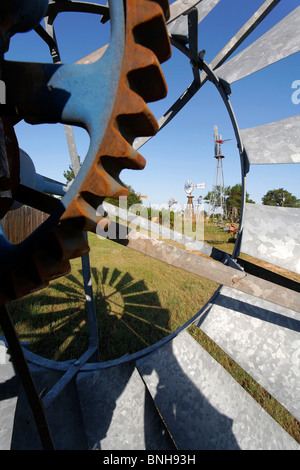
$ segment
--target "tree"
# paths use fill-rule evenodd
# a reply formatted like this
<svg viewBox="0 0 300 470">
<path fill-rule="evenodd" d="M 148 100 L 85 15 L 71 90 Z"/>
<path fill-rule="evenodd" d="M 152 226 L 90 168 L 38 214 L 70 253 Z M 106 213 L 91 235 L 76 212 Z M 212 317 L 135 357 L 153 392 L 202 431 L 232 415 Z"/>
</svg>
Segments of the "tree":
<svg viewBox="0 0 300 470">
<path fill-rule="evenodd" d="M 232 187 L 229 188 L 229 194 L 226 202 L 227 206 L 227 215 L 231 214 L 232 216 L 233 208 L 236 207 L 237 209 L 237 214 L 238 218 L 240 215 L 240 211 L 242 199 L 242 186 L 241 184 L 237 184 Z M 250 195 L 246 192 L 246 202 L 249 203 L 254 203 L 254 201 L 250 199 Z"/>
<path fill-rule="evenodd" d="M 74 172 L 71 166 L 72 165 L 69 165 L 69 169 L 63 172 L 63 175 L 67 182 L 68 183 L 72 181 L 75 177 Z"/>
<path fill-rule="evenodd" d="M 237 184 L 233 186 L 226 186 L 224 189 L 224 193 L 226 201 L 226 209 L 228 217 L 233 217 L 233 212 L 236 212 L 237 219 L 240 215 L 240 211 L 242 199 L 242 184 Z M 250 199 L 249 193 L 246 193 L 246 203 L 254 203 L 254 201 Z M 212 192 L 208 192 L 208 193 L 204 198 L 204 200 L 209 201 L 211 196 Z M 217 199 L 218 201 L 218 196 L 220 192 L 217 186 Z"/>
<path fill-rule="evenodd" d="M 75 177 L 73 169 L 71 165 L 69 165 L 69 169 L 63 172 L 63 175 L 67 182 L 68 183 L 69 183 L 76 178 Z M 82 163 L 79 156 L 78 157 L 80 165 L 81 167 Z"/>
<path fill-rule="evenodd" d="M 285 189 L 281 188 L 278 189 L 270 190 L 262 197 L 262 204 L 265 205 L 273 206 L 288 207 L 300 208 L 300 199 L 298 199 L 293 195 Z"/>
<path fill-rule="evenodd" d="M 72 165 L 69 165 L 69 169 L 68 170 L 63 172 L 63 174 L 68 183 L 69 183 L 75 179 L 74 171 Z M 78 154 L 79 165 L 81 166 L 82 164 L 81 159 L 80 161 L 80 157 Z"/>
</svg>

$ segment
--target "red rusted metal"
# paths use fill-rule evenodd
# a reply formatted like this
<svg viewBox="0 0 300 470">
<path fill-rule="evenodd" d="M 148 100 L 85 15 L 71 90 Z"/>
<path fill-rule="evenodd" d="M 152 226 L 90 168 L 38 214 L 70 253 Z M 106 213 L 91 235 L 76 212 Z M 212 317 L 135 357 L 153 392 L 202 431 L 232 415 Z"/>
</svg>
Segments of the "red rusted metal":
<svg viewBox="0 0 300 470">
<path fill-rule="evenodd" d="M 153 101 L 163 98 L 167 92 L 166 84 L 159 64 L 171 56 L 171 47 L 165 21 L 169 14 L 169 4 L 167 0 L 126 0 L 126 31 L 124 56 L 117 94 L 112 113 L 103 139 L 88 172 L 75 197 L 61 217 L 60 224 L 35 246 L 33 251 L 26 253 L 9 272 L 2 273 L 0 280 L 0 303 L 15 299 L 48 285 L 50 280 L 66 274 L 70 271 L 70 259 L 86 255 L 90 251 L 83 231 L 94 230 L 99 219 L 96 215 L 96 209 L 106 196 L 116 198 L 128 194 L 128 189 L 119 182 L 119 175 L 123 168 L 142 169 L 145 165 L 145 159 L 131 146 L 137 136 L 153 136 L 158 130 L 158 125 L 146 102 Z"/>
<path fill-rule="evenodd" d="M 132 146 L 134 139 L 139 136 L 152 136 L 159 130 L 157 122 L 146 103 L 164 98 L 167 92 L 167 87 L 159 64 L 171 56 L 171 48 L 165 22 L 168 11 L 168 1 L 126 0 L 126 34 L 125 49 L 121 76 L 115 103 L 105 135 L 92 165 L 78 193 L 62 217 L 62 220 L 77 219 L 83 230 L 95 230 L 96 224 L 99 220 L 96 214 L 96 209 L 105 197 L 117 198 L 128 194 L 128 190 L 119 181 L 119 174 L 124 169 L 142 169 L 145 165 L 145 160 Z"/>
</svg>

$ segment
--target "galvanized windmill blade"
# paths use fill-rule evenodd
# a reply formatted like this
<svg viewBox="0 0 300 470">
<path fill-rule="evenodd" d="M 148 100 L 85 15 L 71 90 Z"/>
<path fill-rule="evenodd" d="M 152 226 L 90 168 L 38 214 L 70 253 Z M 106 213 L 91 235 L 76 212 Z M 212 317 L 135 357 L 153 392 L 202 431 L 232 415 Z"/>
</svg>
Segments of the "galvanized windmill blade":
<svg viewBox="0 0 300 470">
<path fill-rule="evenodd" d="M 218 128 L 215 124 L 214 129 L 214 148 L 215 156 L 219 155 L 218 154 L 218 146 L 217 142 L 218 138 Z"/>
<path fill-rule="evenodd" d="M 261 260 L 295 273 L 300 274 L 300 212 L 299 208 L 279 207 L 245 203 L 245 210 L 241 248 L 241 252 L 252 256 Z"/>
<path fill-rule="evenodd" d="M 246 244 L 251 240 L 258 243 L 258 237 L 247 237 L 246 233 L 251 224 L 247 216 L 246 191 L 247 176 L 252 164 L 257 163 L 277 163 L 292 162 L 297 164 L 298 158 L 298 117 L 293 117 L 277 123 L 266 124 L 257 128 L 242 131 L 239 127 L 238 118 L 235 114 L 229 96 L 234 93 L 234 82 L 250 75 L 276 62 L 300 51 L 299 32 L 299 19 L 300 7 L 296 9 L 243 51 L 238 54 L 232 59 L 229 58 L 236 50 L 264 19 L 269 15 L 279 2 L 279 0 L 266 0 L 238 32 L 233 37 L 209 65 L 204 62 L 203 57 L 199 55 L 198 66 L 202 72 L 200 76 L 200 84 L 197 89 L 194 81 L 190 87 L 159 121 L 160 130 L 173 118 L 202 87 L 208 81 L 212 82 L 220 93 L 229 114 L 235 134 L 240 154 L 243 192 L 239 233 L 232 257 L 236 261 L 242 251 L 247 253 L 250 249 L 252 255 L 270 251 L 267 258 L 270 262 L 271 252 L 266 245 L 257 250 L 257 246 L 247 250 Z M 190 37 L 189 30 L 192 15 L 197 9 L 198 19 L 197 24 L 204 18 L 198 10 L 207 5 L 208 9 L 202 8 L 206 13 L 214 8 L 217 2 L 182 2 L 178 1 L 171 5 L 171 16 L 169 22 L 169 32 L 172 44 L 191 59 L 193 54 L 194 45 L 189 44 Z M 294 222 L 289 234 L 297 233 L 298 223 L 293 217 Z M 141 138 L 136 141 L 134 145 L 137 149 L 148 140 Z M 294 269 L 295 263 L 286 262 L 284 265 Z M 275 133 L 280 144 L 274 144 Z M 181 18 L 175 15 L 182 10 Z M 266 235 L 261 234 L 260 243 Z M 287 258 L 290 260 L 295 251 Z M 270 150 L 274 154 L 270 158 Z M 298 243 L 294 236 L 294 244 Z M 175 39 L 177 34 L 180 40 Z M 256 207 L 251 207 L 254 212 Z M 174 29 L 170 29 L 172 23 Z"/>
<path fill-rule="evenodd" d="M 260 38 L 253 43 L 234 57 L 215 70 L 216 75 L 220 78 L 231 84 L 248 76 L 266 67 L 300 51 L 299 37 L 300 35 L 300 6 L 299 6 Z"/>
<path fill-rule="evenodd" d="M 242 252 L 267 262 L 296 273 L 300 273 L 299 251 L 300 237 L 300 210 L 283 207 L 269 207 L 258 205 L 246 204 L 244 199 L 243 210 L 240 227 L 240 235 L 234 255 L 238 256 Z M 214 70 L 216 76 L 231 86 L 237 81 L 245 78 L 259 71 L 300 51 L 300 8 L 299 6 L 276 25 L 245 49 L 219 67 Z M 246 161 L 243 184 L 245 188 L 247 174 L 251 169 L 251 165 L 264 164 L 274 164 L 299 163 L 299 116 L 294 116 L 275 122 L 265 124 L 251 129 L 239 130 L 237 120 L 235 124 L 240 144 L 240 151 Z M 281 232 L 282 227 L 286 227 L 284 236 Z M 234 92 L 233 86 L 229 89 Z"/>
<path fill-rule="evenodd" d="M 181 51 L 186 54 L 195 65 L 191 68 L 194 76 L 194 80 L 167 112 L 158 120 L 159 129 L 165 127 L 187 104 L 202 86 L 200 79 L 198 67 L 196 67 L 198 51 L 198 32 L 197 27 L 206 16 L 210 13 L 220 0 L 177 0 L 170 5 L 170 17 L 167 23 L 168 32 L 170 36 L 170 41 L 178 47 L 183 46 Z M 141 148 L 152 137 L 140 137 L 134 141 L 133 145 L 135 149 Z M 183 47 L 188 43 L 189 49 L 187 50 Z"/>
<path fill-rule="evenodd" d="M 280 264 L 280 257 L 284 257 L 290 268 L 297 272 L 299 255 L 295 231 L 299 231 L 299 209 L 288 213 L 294 218 L 284 237 L 276 227 L 287 223 L 285 208 L 249 206 L 243 202 L 240 231 L 233 258 L 227 254 L 190 240 L 189 250 L 145 236 L 135 237 L 136 231 L 129 229 L 124 240 L 116 229 L 114 241 L 171 265 L 222 284 L 204 310 L 159 343 L 137 353 L 104 363 L 90 363 L 86 354 L 78 360 L 59 364 L 54 361 L 42 361 L 26 348 L 24 354 L 38 370 L 50 390 L 42 400 L 49 413 L 55 397 L 66 397 L 73 411 L 79 411 L 86 425 L 84 437 L 77 448 L 87 440 L 91 449 L 102 448 L 103 436 L 110 435 L 109 450 L 116 449 L 124 436 L 124 448 L 133 442 L 133 447 L 146 434 L 142 414 L 152 423 L 159 414 L 167 425 L 177 449 L 197 449 L 205 444 L 210 448 L 260 448 L 264 445 L 274 448 L 296 448 L 290 436 L 278 429 L 277 425 L 242 389 L 212 357 L 208 359 L 203 348 L 198 348 L 185 331 L 193 323 L 204 324 L 209 336 L 230 353 L 232 358 L 264 385 L 269 393 L 282 401 L 285 407 L 299 418 L 299 406 L 296 402 L 295 385 L 298 375 L 299 340 L 296 334 L 299 323 L 296 317 L 300 303 L 299 286 L 292 289 L 283 287 L 272 278 L 268 280 L 244 271 L 236 261 L 240 251 L 250 249 L 257 254 L 267 253 L 273 262 Z M 193 65 L 194 83 L 188 90 L 191 98 L 206 82 L 212 82 L 220 93 L 231 119 L 240 152 L 244 198 L 246 191 L 246 176 L 254 163 L 274 163 L 269 156 L 267 138 L 277 134 L 284 143 L 282 147 L 285 152 L 288 146 L 289 158 L 296 160 L 288 132 L 297 133 L 298 119 L 269 124 L 250 130 L 241 131 L 229 99 L 230 86 L 236 79 L 227 82 L 217 72 L 234 51 L 280 0 L 266 0 L 259 10 L 222 50 L 211 64 L 206 64 L 201 56 Z M 122 94 L 117 96 L 117 105 L 103 150 L 107 165 L 109 188 L 116 195 L 120 187 L 112 181 L 128 163 L 134 168 L 142 163 L 131 147 L 135 133 L 128 132 L 128 146 L 117 134 L 117 141 L 122 143 L 115 154 L 115 124 L 128 108 L 145 123 L 145 109 L 133 106 L 141 101 L 130 94 L 128 103 Z M 189 58 L 195 58 L 197 32 L 192 30 L 220 1 L 209 0 L 195 1 L 183 0 L 172 3 L 170 29 L 174 22 L 174 36 L 189 38 L 178 43 Z M 68 209 L 75 200 L 72 215 L 84 215 L 87 229 L 95 216 L 88 211 L 98 197 L 103 197 L 106 188 L 94 179 L 98 169 L 88 158 L 87 163 L 67 201 Z M 264 43 L 271 57 L 261 62 L 263 67 L 298 50 L 289 33 L 289 48 L 282 53 L 273 54 L 266 39 L 250 46 L 249 53 L 237 56 L 237 75 L 241 79 L 259 70 L 253 60 L 257 47 Z M 128 0 L 123 4 L 131 7 L 126 17 L 130 22 L 128 34 L 149 20 L 152 25 L 154 5 L 166 11 L 167 1 Z M 72 417 L 64 415 L 65 403 L 59 409 L 59 420 L 52 414 L 58 445 L 69 445 L 68 438 L 73 433 Z M 129 65 L 136 54 L 142 60 L 141 50 L 131 43 L 127 49 Z M 28 431 L 28 413 L 21 410 L 24 427 L 21 431 L 22 437 L 32 436 Z M 253 227 L 259 219 L 262 236 L 257 240 L 252 240 Z M 154 415 L 148 415 L 147 398 L 150 392 L 155 403 Z M 171 111 L 172 118 L 189 100 L 184 97 Z M 141 79 L 134 83 L 144 97 L 149 92 Z M 140 8 L 137 23 L 130 16 L 137 4 Z M 47 382 L 52 372 L 59 377 L 54 387 Z M 74 119 L 82 117 L 82 103 L 78 103 Z M 120 2 L 111 0 L 111 5 L 118 12 Z M 197 81 L 196 66 L 201 70 L 202 79 Z M 137 34 L 139 40 L 150 38 L 147 34 Z M 65 386 L 70 383 L 74 388 L 74 395 Z M 38 105 L 37 101 L 24 104 L 31 110 L 32 104 Z M 70 83 L 63 81 L 66 91 L 70 90 Z M 105 425 L 112 415 L 111 429 Z M 286 243 L 285 251 L 280 250 L 280 243 Z M 94 155 L 98 166 L 100 151 Z M 250 57 L 248 65 L 243 65 L 246 56 Z M 211 436 L 205 443 L 207 428 Z M 156 53 L 161 57 L 161 42 Z M 270 237 L 270 224 L 275 235 Z M 39 391 L 39 398 L 43 396 L 44 388 Z M 274 38 L 280 39 L 277 28 Z M 160 10 L 159 25 L 163 23 Z M 62 0 L 58 4 L 71 4 Z M 280 161 L 278 149 L 276 163 Z M 169 116 L 162 123 L 169 122 Z M 159 234 L 162 226 L 157 226 Z M 147 59 L 150 55 L 144 50 Z"/>
<path fill-rule="evenodd" d="M 170 18 L 167 23 L 168 29 L 169 34 L 184 37 L 188 36 L 188 17 L 187 13 L 194 7 L 198 10 L 198 24 L 209 14 L 220 1 L 221 0 L 178 0 L 170 5 Z"/>
<path fill-rule="evenodd" d="M 296 115 L 276 122 L 268 123 L 257 127 L 241 130 L 241 136 L 247 153 L 248 159 L 250 164 L 277 164 L 300 163 L 300 115 Z"/>
<path fill-rule="evenodd" d="M 178 48 L 191 59 L 189 48 L 183 46 L 189 43 L 188 32 L 188 16 L 195 6 L 198 17 L 197 23 L 201 25 L 201 21 L 218 4 L 213 0 L 208 0 L 204 3 L 204 0 L 178 0 L 170 6 L 171 12 L 170 19 L 168 23 L 170 28 L 174 24 L 184 25 L 184 32 L 186 36 L 177 35 L 169 32 L 171 41 Z M 261 23 L 272 11 L 281 0 L 265 0 L 261 6 L 230 40 L 211 62 L 209 66 L 212 71 L 220 67 Z M 200 76 L 200 80 L 194 80 L 171 107 L 165 113 L 158 121 L 160 131 L 164 128 L 188 103 L 198 92 L 207 81 L 209 76 L 203 71 Z M 138 149 L 146 143 L 152 137 L 139 137 L 134 143 L 134 148 Z M 201 9 L 202 2 L 206 6 L 205 15 L 201 15 L 198 10 Z M 178 42 L 175 37 L 180 38 Z"/>
</svg>

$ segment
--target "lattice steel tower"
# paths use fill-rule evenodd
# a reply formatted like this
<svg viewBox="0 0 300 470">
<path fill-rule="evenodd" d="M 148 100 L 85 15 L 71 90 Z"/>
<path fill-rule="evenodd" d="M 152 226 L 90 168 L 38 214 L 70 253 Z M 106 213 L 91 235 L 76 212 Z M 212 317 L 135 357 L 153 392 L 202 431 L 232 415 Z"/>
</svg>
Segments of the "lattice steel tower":
<svg viewBox="0 0 300 470">
<path fill-rule="evenodd" d="M 225 191 L 223 169 L 223 165 L 222 161 L 225 158 L 221 151 L 221 144 L 223 143 L 221 135 L 218 135 L 218 130 L 217 126 L 214 126 L 214 158 L 216 158 L 217 163 L 214 178 L 210 199 L 210 213 L 216 221 L 222 222 L 223 220 L 227 218 Z"/>
</svg>

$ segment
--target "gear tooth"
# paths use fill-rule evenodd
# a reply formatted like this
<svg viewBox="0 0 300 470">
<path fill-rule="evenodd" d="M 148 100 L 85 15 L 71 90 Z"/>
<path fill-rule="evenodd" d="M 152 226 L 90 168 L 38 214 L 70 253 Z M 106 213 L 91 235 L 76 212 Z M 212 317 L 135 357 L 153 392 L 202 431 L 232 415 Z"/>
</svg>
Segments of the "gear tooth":
<svg viewBox="0 0 300 470">
<path fill-rule="evenodd" d="M 166 20 L 168 20 L 170 17 L 170 11 L 169 0 L 152 0 L 150 1 L 154 1 L 159 4 L 164 14 Z"/>
<path fill-rule="evenodd" d="M 119 175 L 122 170 L 125 169 L 140 170 L 144 168 L 146 163 L 145 159 L 137 152 L 132 152 L 132 154 L 125 157 L 111 156 L 103 156 L 101 159 L 101 165 L 99 162 L 99 166 L 115 180 L 119 179 Z"/>
<path fill-rule="evenodd" d="M 156 55 L 151 50 L 140 44 L 134 43 L 130 45 L 134 48 L 134 55 L 129 55 L 127 63 L 127 73 L 134 69 L 143 68 L 152 65 L 156 65 L 160 70 L 160 64 Z"/>
<path fill-rule="evenodd" d="M 126 85 L 123 85 L 120 91 L 120 100 L 115 109 L 115 122 L 122 136 L 131 144 L 132 144 L 135 138 L 141 136 L 151 136 L 156 134 L 158 130 L 158 124 L 152 112 L 143 99 Z"/>
<path fill-rule="evenodd" d="M 94 164 L 89 173 L 92 176 L 89 178 L 87 177 L 84 183 L 81 188 L 81 193 L 86 192 L 91 192 L 96 194 L 100 197 L 105 198 L 110 191 L 111 183 L 111 179 L 101 166 L 102 165 L 98 163 Z"/>
<path fill-rule="evenodd" d="M 102 145 L 102 155 L 95 159 L 87 177 L 81 188 L 81 193 L 87 193 L 96 194 L 100 197 L 105 198 L 109 192 L 111 198 L 115 194 L 119 194 L 123 186 L 120 185 L 118 180 L 120 171 L 125 168 L 130 168 L 141 169 L 145 166 L 145 161 L 121 135 L 117 129 L 111 128 L 110 139 L 116 144 L 112 147 L 107 141 L 107 145 Z M 98 201 L 96 205 L 100 205 Z M 92 207 L 96 207 L 94 203 Z"/>
<path fill-rule="evenodd" d="M 138 52 L 139 60 L 135 61 L 133 60 L 127 73 L 127 79 L 129 88 L 142 97 L 145 102 L 150 102 L 157 101 L 165 97 L 167 93 L 167 85 L 163 75 L 159 61 L 153 52 L 141 45 L 136 45 L 136 51 Z M 155 83 L 155 88 L 151 85 Z"/>
<path fill-rule="evenodd" d="M 47 281 L 47 282 L 60 277 L 64 276 L 70 272 L 71 267 L 69 261 L 63 261 L 55 259 L 49 252 L 47 249 L 40 249 L 35 252 L 33 256 L 35 262 L 36 268 L 42 280 Z"/>
<path fill-rule="evenodd" d="M 119 115 L 142 114 L 146 114 L 146 117 L 154 128 L 156 128 L 156 120 L 143 98 L 125 84 L 120 91 L 121 97 L 119 102 L 116 107 L 116 118 L 117 120 Z"/>
<path fill-rule="evenodd" d="M 102 195 L 99 189 L 98 184 L 105 179 L 109 185 L 109 190 L 110 196 L 108 197 L 117 198 L 127 194 L 127 190 L 119 179 L 117 174 L 110 175 L 108 170 L 103 168 L 98 174 L 97 181 L 88 186 L 88 187 L 80 193 L 84 201 L 91 205 L 95 209 L 100 205 L 107 196 L 107 192 L 102 191 Z M 114 161 L 112 165 L 113 169 L 117 172 L 115 169 L 116 166 L 115 163 L 118 159 L 109 157 L 106 158 L 110 159 Z M 109 166 L 109 160 L 105 161 L 105 165 Z M 79 198 L 78 203 L 83 203 Z M 123 160 L 121 157 L 119 160 Z"/>
<path fill-rule="evenodd" d="M 61 252 L 61 256 L 59 260 L 61 262 L 67 261 L 74 258 L 81 257 L 89 253 L 89 248 L 88 243 L 82 231 L 74 226 L 74 224 L 70 223 L 62 222 L 57 228 L 53 230 L 53 234 L 57 241 L 60 246 Z"/>
<path fill-rule="evenodd" d="M 155 54 L 144 46 L 136 44 L 134 48 L 135 50 L 133 55 L 132 53 L 132 58 L 128 62 L 126 76 L 128 87 L 142 98 L 146 102 L 151 102 L 159 100 L 165 97 L 167 93 L 167 85 L 162 72 L 160 64 Z M 155 83 L 155 87 L 153 87 L 153 83 Z"/>
<path fill-rule="evenodd" d="M 102 216 L 97 213 L 97 207 L 104 201 L 104 197 L 99 196 L 99 191 L 96 195 L 88 191 L 82 191 L 73 201 L 72 207 L 70 206 L 69 210 L 65 212 L 62 218 L 63 221 L 71 220 L 77 222 L 81 226 L 81 230 L 86 231 L 95 231 L 95 228 L 98 222 L 101 220 Z"/>
<path fill-rule="evenodd" d="M 76 196 L 69 205 L 61 218 L 60 224 L 27 256 L 9 271 L 0 273 L 0 301 L 4 302 L 18 298 L 48 285 L 50 280 L 66 275 L 70 270 L 70 259 L 85 256 L 90 250 L 83 231 L 94 231 L 97 224 L 101 219 L 106 223 L 102 215 L 97 212 L 97 207 L 107 197 L 117 198 L 121 196 L 128 196 L 129 192 L 120 180 L 119 175 L 124 168 L 141 169 L 145 167 L 145 159 L 131 146 L 136 137 L 154 135 L 158 130 L 158 124 L 146 103 L 166 97 L 167 88 L 160 65 L 171 56 L 171 46 L 164 18 L 169 18 L 169 0 L 126 0 L 126 41 L 120 81 L 115 104 L 104 137 L 93 162 Z"/>
<path fill-rule="evenodd" d="M 123 169 L 127 168 L 128 169 L 133 169 L 140 170 L 144 169 L 146 165 L 146 161 L 144 157 L 130 145 L 128 149 L 128 152 L 124 160 L 126 160 L 126 165 L 120 167 Z M 121 160 L 123 159 L 119 159 L 120 160 L 120 164 L 121 166 Z"/>
<path fill-rule="evenodd" d="M 145 167 L 146 161 L 143 156 L 134 149 L 124 137 L 122 137 L 118 129 L 111 128 L 112 137 L 113 141 L 117 143 L 113 147 L 110 145 L 103 149 L 104 150 L 103 154 L 100 158 L 97 166 L 99 171 L 103 171 L 103 169 L 108 173 L 115 176 L 119 176 L 120 171 L 125 168 L 136 169 L 142 169 Z M 111 165 L 106 164 L 111 160 Z M 105 155 L 105 150 L 107 151 Z"/>
<path fill-rule="evenodd" d="M 162 5 L 168 3 L 164 0 L 140 0 L 139 4 L 135 3 L 130 0 L 128 1 L 130 12 L 129 21 L 129 25 L 131 28 L 136 24 L 142 24 L 148 21 L 151 21 L 155 18 L 162 18 L 164 23 L 165 23 L 166 14 L 170 14 L 169 5 Z"/>
<path fill-rule="evenodd" d="M 140 112 L 125 114 L 120 114 L 117 119 L 118 125 L 121 133 L 131 145 L 136 138 L 143 136 L 151 136 L 155 135 L 158 131 L 158 126 L 157 122 L 150 111 L 148 107 L 144 112 Z"/>
<path fill-rule="evenodd" d="M 155 1 L 144 0 L 135 11 L 135 18 L 130 18 L 131 25 L 131 29 L 129 33 L 132 37 L 134 42 L 143 46 L 153 51 L 157 57 L 160 63 L 162 63 L 169 59 L 171 55 L 171 46 L 170 41 L 162 11 L 160 6 Z"/>
<path fill-rule="evenodd" d="M 149 14 L 147 15 L 153 16 L 153 12 L 156 12 L 163 15 L 167 21 L 170 17 L 170 13 L 169 0 L 141 0 L 140 3 L 140 14 L 139 21 L 143 20 L 145 15 Z M 133 5 L 133 9 L 135 7 L 134 3 Z"/>
<path fill-rule="evenodd" d="M 45 287 L 49 284 L 46 280 L 37 277 L 37 272 L 36 267 L 32 259 L 26 258 L 23 262 L 11 269 L 11 286 L 13 294 L 12 299 L 17 299 L 22 297 L 30 293 Z"/>
<path fill-rule="evenodd" d="M 125 158 L 131 155 L 131 151 L 132 147 L 125 138 L 121 134 L 116 121 L 115 125 L 111 127 L 110 132 L 110 139 L 114 142 L 114 146 L 112 146 L 107 138 L 105 140 L 103 143 L 103 150 L 102 155 L 106 156 L 117 157 L 123 157 Z M 104 156 L 100 156 L 99 162 Z"/>
<path fill-rule="evenodd" d="M 66 275 L 71 269 L 69 261 L 72 257 L 77 257 L 83 255 L 82 242 L 80 246 L 78 239 L 74 240 L 74 233 L 65 235 L 65 237 L 60 237 L 60 229 L 58 228 L 52 232 L 35 248 L 33 252 L 21 260 L 7 272 L 0 277 L 1 289 L 0 298 L 9 301 L 20 298 L 30 293 L 41 289 L 47 286 L 51 280 Z M 70 251 L 70 240 L 73 240 L 74 244 L 73 249 Z M 86 242 L 84 253 L 86 253 L 88 249 Z M 78 231 L 82 239 L 84 234 Z"/>
</svg>

